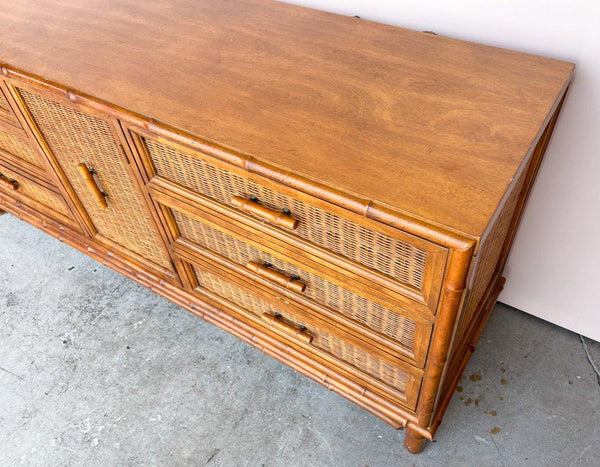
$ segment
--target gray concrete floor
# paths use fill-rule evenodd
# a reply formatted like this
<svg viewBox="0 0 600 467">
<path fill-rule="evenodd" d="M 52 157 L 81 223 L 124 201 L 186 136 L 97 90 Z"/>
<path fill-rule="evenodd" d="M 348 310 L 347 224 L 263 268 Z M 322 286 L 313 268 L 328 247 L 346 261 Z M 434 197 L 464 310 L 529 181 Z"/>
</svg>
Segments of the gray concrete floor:
<svg viewBox="0 0 600 467">
<path fill-rule="evenodd" d="M 0 219 L 0 465 L 101 465 L 330 465 L 334 466 L 457 465 L 600 465 L 600 386 L 577 335 L 500 304 L 495 310 L 460 385 L 463 391 L 455 395 L 434 443 L 417 457 L 403 451 L 403 435 L 350 403 L 241 342 L 15 218 L 7 214 Z M 592 358 L 600 363 L 600 344 L 587 341 Z"/>
</svg>

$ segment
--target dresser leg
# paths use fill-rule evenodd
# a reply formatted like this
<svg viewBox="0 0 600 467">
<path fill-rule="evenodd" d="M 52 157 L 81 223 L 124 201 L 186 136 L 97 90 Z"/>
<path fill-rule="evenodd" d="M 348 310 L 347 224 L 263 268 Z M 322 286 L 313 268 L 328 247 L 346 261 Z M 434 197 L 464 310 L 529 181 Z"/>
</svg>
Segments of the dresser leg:
<svg viewBox="0 0 600 467">
<path fill-rule="evenodd" d="M 404 443 L 406 450 L 413 454 L 417 454 L 422 452 L 425 447 L 427 442 L 426 438 L 418 434 L 409 427 L 405 428 L 405 436 Z"/>
</svg>

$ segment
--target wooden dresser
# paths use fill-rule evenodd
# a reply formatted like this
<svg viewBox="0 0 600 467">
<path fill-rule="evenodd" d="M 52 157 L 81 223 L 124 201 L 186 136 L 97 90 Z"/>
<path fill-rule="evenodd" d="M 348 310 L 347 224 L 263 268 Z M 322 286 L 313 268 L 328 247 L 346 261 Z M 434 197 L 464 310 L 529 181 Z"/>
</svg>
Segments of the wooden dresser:
<svg viewBox="0 0 600 467">
<path fill-rule="evenodd" d="M 517 227 L 572 76 L 573 64 L 264 0 L 197 0 L 141 2 L 130 0 L 21 0 L 3 4 L 0 14 L 0 208 L 36 226 L 265 352 L 406 432 L 406 449 L 418 453 L 433 437 L 479 335 L 503 285 L 502 271 Z"/>
</svg>

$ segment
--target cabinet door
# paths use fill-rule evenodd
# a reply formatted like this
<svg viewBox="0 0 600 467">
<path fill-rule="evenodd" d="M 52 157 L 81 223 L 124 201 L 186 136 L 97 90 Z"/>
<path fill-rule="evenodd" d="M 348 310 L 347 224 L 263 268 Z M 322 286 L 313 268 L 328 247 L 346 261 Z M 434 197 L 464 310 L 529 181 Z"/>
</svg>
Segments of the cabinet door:
<svg viewBox="0 0 600 467">
<path fill-rule="evenodd" d="M 62 97 L 24 87 L 16 87 L 30 118 L 30 123 L 48 154 L 49 159 L 55 162 L 57 171 L 61 171 L 71 188 L 83 209 L 89 229 L 97 241 L 102 242 L 122 256 L 123 254 L 147 267 L 149 262 L 157 269 L 169 275 L 172 270 L 172 264 L 158 229 L 150 213 L 151 208 L 145 200 L 119 137 L 119 126 L 117 121 L 86 108 L 72 103 Z"/>
</svg>

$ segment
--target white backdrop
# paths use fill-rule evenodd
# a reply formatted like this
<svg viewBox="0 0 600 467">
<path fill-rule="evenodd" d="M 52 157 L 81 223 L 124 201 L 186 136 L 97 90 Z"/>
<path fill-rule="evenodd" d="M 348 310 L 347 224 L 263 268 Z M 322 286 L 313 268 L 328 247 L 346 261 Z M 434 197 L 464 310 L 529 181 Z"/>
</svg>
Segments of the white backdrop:
<svg viewBox="0 0 600 467">
<path fill-rule="evenodd" d="M 567 60 L 577 63 L 576 75 L 533 191 L 511 255 L 506 268 L 507 285 L 499 300 L 539 317 L 600 341 L 600 3 L 596 0 L 452 0 L 286 0 L 292 3 L 418 30 L 428 30 L 448 36 Z"/>
</svg>

